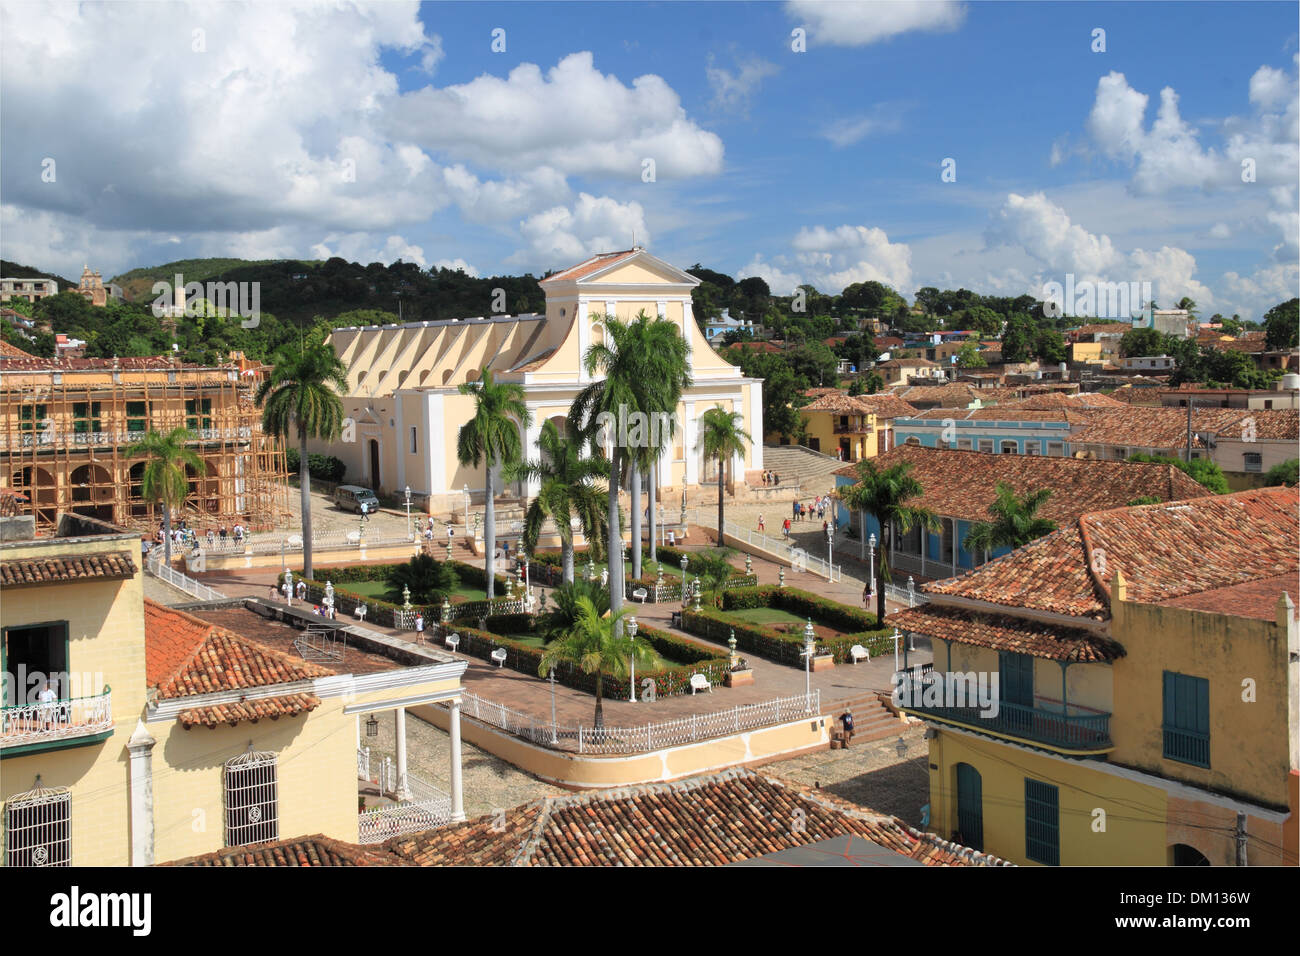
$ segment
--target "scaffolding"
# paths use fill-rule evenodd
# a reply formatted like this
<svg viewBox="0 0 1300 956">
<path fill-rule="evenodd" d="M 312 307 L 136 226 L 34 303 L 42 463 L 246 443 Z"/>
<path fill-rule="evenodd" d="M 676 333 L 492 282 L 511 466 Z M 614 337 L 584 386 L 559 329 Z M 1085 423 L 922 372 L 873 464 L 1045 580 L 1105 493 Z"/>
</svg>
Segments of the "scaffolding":
<svg viewBox="0 0 1300 956">
<path fill-rule="evenodd" d="M 254 396 L 257 381 L 238 366 L 196 367 L 160 359 L 124 360 L 101 360 L 0 362 L 0 487 L 22 495 L 40 527 L 53 527 L 60 512 L 80 513 L 126 527 L 152 532 L 162 521 L 161 504 L 145 499 L 141 486 L 147 458 L 126 453 L 151 430 L 165 433 L 186 427 L 195 435 L 187 444 L 205 464 L 202 472 L 187 465 L 188 493 L 174 523 L 184 518 L 195 531 L 238 522 L 251 531 L 283 526 L 289 518 L 286 458 L 281 440 L 263 431 Z"/>
</svg>

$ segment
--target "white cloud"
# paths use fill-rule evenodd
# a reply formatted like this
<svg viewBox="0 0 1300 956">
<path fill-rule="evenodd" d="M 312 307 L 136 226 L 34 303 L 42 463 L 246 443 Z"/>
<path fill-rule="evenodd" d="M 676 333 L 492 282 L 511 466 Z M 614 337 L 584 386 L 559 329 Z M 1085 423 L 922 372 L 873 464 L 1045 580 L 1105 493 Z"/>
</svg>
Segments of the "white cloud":
<svg viewBox="0 0 1300 956">
<path fill-rule="evenodd" d="M 650 236 L 645 223 L 643 206 L 636 202 L 621 203 L 608 197 L 597 197 L 582 192 L 573 206 L 558 206 L 532 216 L 520 223 L 520 230 L 528 245 L 526 249 L 518 251 L 506 261 L 545 268 L 559 268 L 575 264 L 597 253 L 631 248 L 634 234 L 637 245 L 649 246 Z"/>
<path fill-rule="evenodd" d="M 837 0 L 788 0 L 785 6 L 787 16 L 793 21 L 808 28 L 811 42 L 842 46 L 862 46 L 883 41 L 904 33 L 914 31 L 948 32 L 962 25 L 965 15 L 965 5 L 951 0 Z"/>
<path fill-rule="evenodd" d="M 717 109 L 742 113 L 747 112 L 753 95 L 763 80 L 779 72 L 779 68 L 775 64 L 756 57 L 749 57 L 740 62 L 735 73 L 715 65 L 711 54 L 705 71 L 713 95 L 712 106 Z"/>
<path fill-rule="evenodd" d="M 544 74 L 536 64 L 521 63 L 504 78 L 484 74 L 467 83 L 438 89 L 430 87 L 409 93 L 384 117 L 384 126 L 393 135 L 406 135 L 428 149 L 487 167 L 518 171 L 547 167 L 565 174 L 618 174 L 639 182 L 643 158 L 654 158 L 657 177 L 682 177 L 714 174 L 722 169 L 723 145 L 720 138 L 689 120 L 677 94 L 661 77 L 650 74 L 635 78 L 630 87 L 595 68 L 590 51 L 568 55 Z"/>
<path fill-rule="evenodd" d="M 874 227 L 844 225 L 831 229 L 820 226 L 802 228 L 791 241 L 791 255 L 776 255 L 770 263 L 758 255 L 738 274 L 741 278 L 751 275 L 762 276 L 776 294 L 790 294 L 798 284 L 812 284 L 821 291 L 836 294 L 852 283 L 874 280 L 886 284 L 907 295 L 912 293 L 911 251 L 905 243 L 891 243 L 883 230 Z"/>
<path fill-rule="evenodd" d="M 399 260 L 414 263 L 425 269 L 428 265 L 422 248 L 409 242 L 400 235 L 389 235 L 381 248 L 373 246 L 373 238 L 364 232 L 345 235 L 331 235 L 311 248 L 317 258 L 326 259 L 337 256 L 348 260 L 362 263 L 379 262 L 391 264 Z"/>
<path fill-rule="evenodd" d="M 837 147 L 844 147 L 860 141 L 870 135 L 895 132 L 901 127 L 901 107 L 889 104 L 880 104 L 872 110 L 870 114 L 840 118 L 823 128 L 821 135 Z"/>
<path fill-rule="evenodd" d="M 1224 305 L 1216 310 L 1226 315 L 1239 314 L 1244 318 L 1258 321 L 1268 309 L 1279 303 L 1300 295 L 1300 268 L 1294 261 L 1289 263 L 1276 263 L 1262 268 L 1247 276 L 1242 276 L 1235 272 L 1226 272 L 1223 277 Z"/>
<path fill-rule="evenodd" d="M 1211 227 L 1208 234 L 1210 238 L 1221 240 L 1231 238 L 1232 233 L 1230 228 L 1226 223 L 1218 222 Z"/>
<path fill-rule="evenodd" d="M 479 270 L 465 261 L 462 257 L 449 260 L 447 259 L 440 259 L 434 262 L 433 266 L 440 269 L 446 269 L 454 271 L 462 271 L 468 276 L 477 278 L 480 274 Z"/>
</svg>

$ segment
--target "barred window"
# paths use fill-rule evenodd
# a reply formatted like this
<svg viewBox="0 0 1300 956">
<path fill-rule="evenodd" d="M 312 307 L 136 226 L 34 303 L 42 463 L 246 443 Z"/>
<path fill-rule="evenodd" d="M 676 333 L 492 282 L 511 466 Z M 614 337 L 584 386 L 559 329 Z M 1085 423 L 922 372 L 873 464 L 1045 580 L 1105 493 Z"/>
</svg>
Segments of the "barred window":
<svg viewBox="0 0 1300 956">
<path fill-rule="evenodd" d="M 70 866 L 70 790 L 66 788 L 39 788 L 8 798 L 5 803 L 5 866 L 17 867 Z"/>
<path fill-rule="evenodd" d="M 229 847 L 249 845 L 278 839 L 277 757 L 274 753 L 250 751 L 225 763 L 225 845 Z"/>
</svg>

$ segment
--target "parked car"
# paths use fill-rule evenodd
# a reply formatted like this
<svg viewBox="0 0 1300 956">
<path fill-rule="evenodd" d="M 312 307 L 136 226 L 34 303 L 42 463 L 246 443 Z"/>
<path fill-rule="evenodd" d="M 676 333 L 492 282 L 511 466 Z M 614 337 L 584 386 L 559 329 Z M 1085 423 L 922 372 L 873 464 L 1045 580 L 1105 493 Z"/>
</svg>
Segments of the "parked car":
<svg viewBox="0 0 1300 956">
<path fill-rule="evenodd" d="M 363 503 L 367 512 L 373 515 L 379 509 L 380 503 L 374 492 L 370 489 L 358 486 L 348 485 L 339 485 L 334 492 L 334 504 L 342 510 L 361 513 Z"/>
</svg>

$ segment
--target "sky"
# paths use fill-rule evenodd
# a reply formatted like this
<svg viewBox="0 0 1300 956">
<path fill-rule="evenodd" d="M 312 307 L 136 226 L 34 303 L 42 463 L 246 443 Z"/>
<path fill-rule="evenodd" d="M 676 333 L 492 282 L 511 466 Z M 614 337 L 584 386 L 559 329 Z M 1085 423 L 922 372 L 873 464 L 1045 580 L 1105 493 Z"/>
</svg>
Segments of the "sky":
<svg viewBox="0 0 1300 956">
<path fill-rule="evenodd" d="M 326 258 L 449 266 L 477 275 L 541 273 L 637 243 L 671 263 L 764 278 L 778 295 L 806 282 L 833 294 L 852 282 L 879 280 L 910 297 L 922 286 L 1041 296 L 1046 281 L 1150 282 L 1161 307 L 1190 295 L 1203 312 L 1254 318 L 1300 291 L 1298 14 L 1295 3 L 790 2 L 762 3 L 0 3 L 0 256 L 75 278 L 85 263 L 107 275 L 189 257 Z"/>
</svg>

